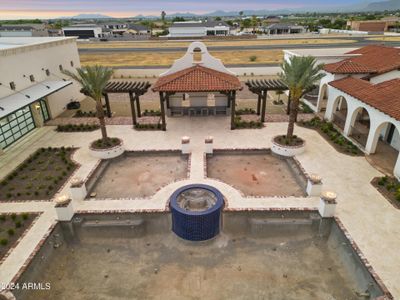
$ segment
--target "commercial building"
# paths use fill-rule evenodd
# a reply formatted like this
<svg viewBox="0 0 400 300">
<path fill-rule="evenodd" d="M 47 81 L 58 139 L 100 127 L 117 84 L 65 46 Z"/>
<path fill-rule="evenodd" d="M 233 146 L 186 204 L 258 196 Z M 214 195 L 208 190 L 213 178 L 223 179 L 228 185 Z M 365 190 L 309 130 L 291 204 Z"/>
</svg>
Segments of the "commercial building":
<svg viewBox="0 0 400 300">
<path fill-rule="evenodd" d="M 70 101 L 82 100 L 83 96 L 80 92 L 79 86 L 66 78 L 62 71 L 67 69 L 71 71 L 80 66 L 80 62 L 75 38 L 55 37 L 38 37 L 18 38 L 0 38 L 0 63 L 2 70 L 8 70 L 0 73 L 0 150 L 8 147 L 36 128 L 42 126 L 48 120 L 57 116 L 63 112 Z"/>
<path fill-rule="evenodd" d="M 44 24 L 26 24 L 22 25 L 0 25 L 0 37 L 41 37 L 48 36 L 49 34 L 47 29 Z"/>
<path fill-rule="evenodd" d="M 169 37 L 194 37 L 215 36 L 226 36 L 230 34 L 230 29 L 229 25 L 222 21 L 214 21 L 209 20 L 205 21 L 199 21 L 177 22 L 173 23 L 169 28 Z"/>
<path fill-rule="evenodd" d="M 84 25 L 86 24 L 80 24 L 80 25 L 65 27 L 62 28 L 63 34 L 64 36 L 69 37 L 78 37 L 78 39 L 80 39 L 101 38 L 103 35 L 103 29 L 101 26 L 90 24 Z M 111 29 L 110 32 L 111 34 Z"/>
</svg>

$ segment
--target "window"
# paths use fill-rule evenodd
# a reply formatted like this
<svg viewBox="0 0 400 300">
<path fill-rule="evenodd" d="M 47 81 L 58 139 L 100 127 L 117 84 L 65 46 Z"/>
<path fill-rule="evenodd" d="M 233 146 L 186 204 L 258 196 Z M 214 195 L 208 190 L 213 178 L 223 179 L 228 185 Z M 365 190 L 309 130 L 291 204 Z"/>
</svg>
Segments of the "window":
<svg viewBox="0 0 400 300">
<path fill-rule="evenodd" d="M 71 67 L 74 67 L 74 63 L 75 62 L 71 61 L 70 62 Z"/>
<path fill-rule="evenodd" d="M 199 48 L 195 48 L 193 51 L 193 61 L 194 63 L 198 62 L 197 63 L 202 61 L 202 56 L 201 49 Z"/>
<path fill-rule="evenodd" d="M 63 71 L 63 67 L 60 63 L 59 68 L 60 69 L 58 70 Z"/>
<path fill-rule="evenodd" d="M 16 86 L 14 82 L 10 82 L 9 85 L 10 83 L 10 88 L 13 90 L 17 89 L 16 88 Z"/>
<path fill-rule="evenodd" d="M 25 106 L 25 107 L 5 117 L 0 120 L 0 147 L 4 149 L 5 148 L 10 145 L 23 136 L 35 128 L 35 126 L 31 111 L 29 106 Z"/>
<path fill-rule="evenodd" d="M 49 69 L 46 69 L 45 72 L 47 76 L 50 76 L 50 72 Z"/>
<path fill-rule="evenodd" d="M 29 77 L 31 82 L 35 82 L 35 80 L 34 75 L 30 75 Z"/>
</svg>

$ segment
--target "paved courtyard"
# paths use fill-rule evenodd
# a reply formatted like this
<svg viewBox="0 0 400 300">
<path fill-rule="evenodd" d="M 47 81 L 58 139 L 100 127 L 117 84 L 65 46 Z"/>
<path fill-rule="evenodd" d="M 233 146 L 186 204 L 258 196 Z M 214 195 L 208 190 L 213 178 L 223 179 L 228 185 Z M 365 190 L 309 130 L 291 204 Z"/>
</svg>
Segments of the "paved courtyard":
<svg viewBox="0 0 400 300">
<path fill-rule="evenodd" d="M 351 157 L 339 153 L 313 130 L 296 127 L 296 134 L 304 138 L 307 142 L 306 152 L 297 158 L 308 173 L 318 173 L 323 179 L 324 189 L 334 190 L 338 195 L 337 215 L 340 219 L 373 267 L 396 299 L 400 297 L 399 275 L 400 257 L 398 253 L 400 246 L 400 211 L 395 209 L 370 183 L 373 178 L 381 174 L 367 162 L 364 157 Z M 204 178 L 204 138 L 209 135 L 214 136 L 214 146 L 219 149 L 238 148 L 270 148 L 273 135 L 285 132 L 287 123 L 266 123 L 265 129 L 229 131 L 229 118 L 210 118 L 179 118 L 167 120 L 167 131 L 135 131 L 128 125 L 108 125 L 109 136 L 122 138 L 127 150 L 157 150 L 180 149 L 180 138 L 185 135 L 190 136 L 192 153 L 189 179 L 175 182 L 162 188 L 148 201 L 105 200 L 101 201 L 75 201 L 73 204 L 76 211 L 90 210 L 99 212 L 105 210 L 139 211 L 145 209 L 163 210 L 170 194 L 178 187 L 190 183 L 207 183 L 219 188 L 228 201 L 227 206 L 232 209 L 249 208 L 314 208 L 318 206 L 319 197 L 290 197 L 286 198 L 270 197 L 245 197 L 238 191 L 224 183 Z M 100 135 L 99 131 L 84 133 L 56 133 L 53 127 L 44 127 L 34 132 L 28 137 L 15 144 L 0 157 L 0 178 L 5 176 L 39 147 L 49 147 L 70 146 L 79 147 L 73 157 L 81 165 L 75 176 L 85 178 L 99 161 L 89 155 L 88 144 Z M 9 283 L 55 221 L 55 213 L 52 202 L 0 203 L 0 212 L 42 212 L 41 216 L 10 255 L 0 266 L 0 280 Z M 67 194 L 68 184 L 63 192 Z"/>
</svg>

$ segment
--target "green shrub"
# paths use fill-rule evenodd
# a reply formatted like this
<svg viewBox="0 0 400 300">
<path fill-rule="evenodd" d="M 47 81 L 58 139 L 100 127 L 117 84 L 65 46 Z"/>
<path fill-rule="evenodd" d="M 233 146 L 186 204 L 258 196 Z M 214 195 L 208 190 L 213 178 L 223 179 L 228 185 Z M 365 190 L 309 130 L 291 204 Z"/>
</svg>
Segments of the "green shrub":
<svg viewBox="0 0 400 300">
<path fill-rule="evenodd" d="M 29 214 L 27 213 L 22 213 L 21 215 L 23 220 L 27 220 L 29 218 Z"/>
<path fill-rule="evenodd" d="M 18 228 L 20 228 L 22 226 L 22 222 L 20 221 L 16 221 L 15 223 L 15 227 Z"/>
<path fill-rule="evenodd" d="M 0 240 L 0 244 L 3 246 L 6 246 L 8 243 L 8 239 L 4 238 Z"/>
<path fill-rule="evenodd" d="M 17 218 L 17 215 L 14 213 L 11 214 L 11 218 L 14 222 Z"/>
<path fill-rule="evenodd" d="M 11 228 L 7 230 L 7 232 L 9 236 L 13 236 L 15 234 L 15 230 Z"/>
<path fill-rule="evenodd" d="M 257 60 L 257 56 L 253 55 L 249 57 L 249 59 L 251 62 L 255 62 Z"/>
<path fill-rule="evenodd" d="M 378 180 L 378 185 L 380 186 L 384 186 L 386 185 L 388 181 L 388 177 L 386 176 L 382 177 Z"/>
<path fill-rule="evenodd" d="M 6 222 L 6 215 L 0 215 L 0 221 L 4 222 L 5 220 Z"/>
</svg>

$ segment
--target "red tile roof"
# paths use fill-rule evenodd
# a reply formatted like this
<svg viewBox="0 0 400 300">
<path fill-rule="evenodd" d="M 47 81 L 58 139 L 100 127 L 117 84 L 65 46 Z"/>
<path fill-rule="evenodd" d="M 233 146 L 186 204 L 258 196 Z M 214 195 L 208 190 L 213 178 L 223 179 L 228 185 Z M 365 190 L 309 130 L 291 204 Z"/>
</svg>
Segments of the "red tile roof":
<svg viewBox="0 0 400 300">
<path fill-rule="evenodd" d="M 365 80 L 351 77 L 347 77 L 342 79 L 331 82 L 328 84 L 357 99 L 398 120 L 400 121 L 400 78 L 398 78 L 383 82 L 375 85 Z"/>
<path fill-rule="evenodd" d="M 348 54 L 359 54 L 359 56 L 348 58 L 342 61 L 325 65 L 324 70 L 330 73 L 337 74 L 358 74 L 362 73 L 375 74 L 380 74 L 398 69 L 400 68 L 400 49 L 378 45 L 371 45 L 346 53 Z"/>
<path fill-rule="evenodd" d="M 182 70 L 172 74 L 160 77 L 154 85 L 153 91 L 170 92 L 207 92 L 226 91 L 241 90 L 242 88 L 240 80 L 235 76 L 198 65 L 195 66 Z"/>
</svg>

